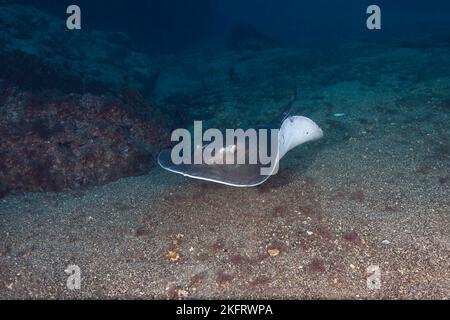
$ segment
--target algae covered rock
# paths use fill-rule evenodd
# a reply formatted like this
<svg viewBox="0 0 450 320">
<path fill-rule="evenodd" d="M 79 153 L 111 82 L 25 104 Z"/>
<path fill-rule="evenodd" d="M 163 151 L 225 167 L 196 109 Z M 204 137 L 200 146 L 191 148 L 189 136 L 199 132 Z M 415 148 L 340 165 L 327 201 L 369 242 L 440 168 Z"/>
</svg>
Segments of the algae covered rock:
<svg viewBox="0 0 450 320">
<path fill-rule="evenodd" d="M 0 166 L 0 196 L 17 192 L 58 191 L 102 184 L 124 177 L 145 174 L 154 164 L 154 158 L 158 149 L 168 140 L 157 113 L 135 111 L 145 107 L 136 104 L 145 104 L 138 95 L 132 98 L 132 92 L 125 93 L 120 97 L 71 94 L 65 95 L 49 92 L 35 94 L 14 89 L 6 89 L 0 97 L 0 133 L 2 137 L 0 144 L 1 161 Z M 150 106 L 146 106 L 144 110 L 150 110 Z"/>
</svg>

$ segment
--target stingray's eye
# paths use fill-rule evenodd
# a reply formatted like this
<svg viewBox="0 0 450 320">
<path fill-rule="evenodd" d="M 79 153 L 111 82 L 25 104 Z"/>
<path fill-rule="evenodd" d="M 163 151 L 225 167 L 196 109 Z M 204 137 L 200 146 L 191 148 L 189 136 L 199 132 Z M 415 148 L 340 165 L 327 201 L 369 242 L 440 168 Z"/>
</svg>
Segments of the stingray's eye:
<svg viewBox="0 0 450 320">
<path fill-rule="evenodd" d="M 306 131 L 306 135 L 309 135 L 309 133 L 310 132 Z"/>
</svg>

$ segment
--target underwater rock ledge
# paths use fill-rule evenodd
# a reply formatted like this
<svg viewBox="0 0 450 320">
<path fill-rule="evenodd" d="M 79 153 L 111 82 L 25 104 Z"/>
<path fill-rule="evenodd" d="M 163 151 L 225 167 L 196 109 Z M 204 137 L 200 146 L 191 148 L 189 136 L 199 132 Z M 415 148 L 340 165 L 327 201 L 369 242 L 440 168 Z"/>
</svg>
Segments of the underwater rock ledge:
<svg viewBox="0 0 450 320">
<path fill-rule="evenodd" d="M 134 91 L 127 91 L 121 97 L 71 94 L 67 95 L 50 92 L 36 94 L 22 91 L 16 88 L 5 89 L 0 98 L 0 133 L 2 137 L 0 144 L 0 197 L 16 192 L 52 192 L 103 184 L 125 177 L 144 174 L 155 164 L 154 157 L 163 141 L 168 141 L 166 134 L 156 114 L 152 120 L 151 113 L 143 114 L 135 110 L 150 108 Z"/>
<path fill-rule="evenodd" d="M 68 32 L 64 19 L 49 14 L 40 9 L 27 6 L 7 4 L 0 1 L 0 78 L 9 86 L 19 86 L 24 89 L 28 90 L 57 89 L 66 93 L 83 93 L 87 91 L 95 94 L 120 90 L 125 86 L 151 91 L 155 76 L 155 71 L 150 58 L 146 55 L 135 50 L 132 41 L 126 34 L 119 32 L 110 32 L 95 30 L 85 30 L 81 32 Z"/>
<path fill-rule="evenodd" d="M 77 33 L 67 32 L 64 20 L 32 7 L 0 3 L 0 133 L 2 137 L 0 144 L 0 197 L 19 192 L 53 192 L 104 184 L 125 177 L 144 174 L 156 163 L 154 159 L 162 141 L 167 142 L 165 118 L 143 98 L 139 92 L 152 91 L 156 77 L 148 56 L 133 50 L 131 40 L 123 33 L 92 31 Z"/>
</svg>

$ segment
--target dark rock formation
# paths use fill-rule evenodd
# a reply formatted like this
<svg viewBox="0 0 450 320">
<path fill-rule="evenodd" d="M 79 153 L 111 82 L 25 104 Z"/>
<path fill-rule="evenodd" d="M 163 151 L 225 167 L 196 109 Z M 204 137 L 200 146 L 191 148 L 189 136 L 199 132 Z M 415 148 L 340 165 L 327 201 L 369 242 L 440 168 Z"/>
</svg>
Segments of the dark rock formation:
<svg viewBox="0 0 450 320">
<path fill-rule="evenodd" d="M 34 8 L 1 3 L 0 9 L 0 197 L 11 193 L 22 192 L 58 191 L 102 184 L 124 177 L 145 174 L 154 163 L 154 158 L 163 141 L 167 142 L 165 119 L 152 105 L 145 101 L 136 89 L 123 89 L 131 87 L 152 92 L 158 79 L 158 73 L 147 67 L 149 60 L 147 56 L 132 51 L 130 41 L 124 34 L 93 31 L 78 33 L 65 30 L 63 21 Z"/>
<path fill-rule="evenodd" d="M 130 86 L 151 91 L 157 78 L 151 66 L 151 60 L 147 55 L 134 51 L 132 42 L 125 34 L 117 32 L 103 32 L 90 29 L 79 32 L 72 32 L 67 30 L 62 16 L 52 16 L 36 8 L 0 3 L 0 77 L 10 85 L 16 85 L 28 90 L 56 89 L 68 93 L 83 93 L 88 92 L 96 94 L 119 90 L 124 86 Z"/>
<path fill-rule="evenodd" d="M 233 27 L 231 33 L 226 40 L 226 48 L 233 50 L 252 50 L 256 51 L 261 50 L 274 48 L 278 47 L 278 42 L 268 36 L 264 34 L 258 29 L 251 25 L 246 25 L 238 24 Z"/>
<path fill-rule="evenodd" d="M 71 94 L 63 95 L 52 92 L 34 94 L 11 88 L 5 89 L 0 98 L 0 156 L 0 197 L 13 192 L 58 191 L 107 183 L 122 177 L 145 174 L 154 163 L 153 158 L 161 144 L 168 141 L 157 113 L 133 91 L 129 90 L 120 97 Z"/>
</svg>

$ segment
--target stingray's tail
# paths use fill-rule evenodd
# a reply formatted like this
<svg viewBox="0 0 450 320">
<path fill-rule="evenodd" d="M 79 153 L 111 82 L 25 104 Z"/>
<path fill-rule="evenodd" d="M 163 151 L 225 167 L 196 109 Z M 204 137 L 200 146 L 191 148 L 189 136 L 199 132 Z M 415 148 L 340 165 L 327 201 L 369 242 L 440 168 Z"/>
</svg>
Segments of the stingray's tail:
<svg viewBox="0 0 450 320">
<path fill-rule="evenodd" d="M 297 80 L 294 80 L 294 94 L 292 100 L 295 101 L 297 100 L 298 94 L 298 89 Z"/>
<path fill-rule="evenodd" d="M 278 121 L 280 125 L 289 117 L 292 115 L 293 109 L 294 104 L 298 97 L 298 93 L 297 82 L 295 79 L 294 84 L 294 94 L 291 98 L 288 103 L 283 109 L 281 114 L 278 118 Z"/>
</svg>

